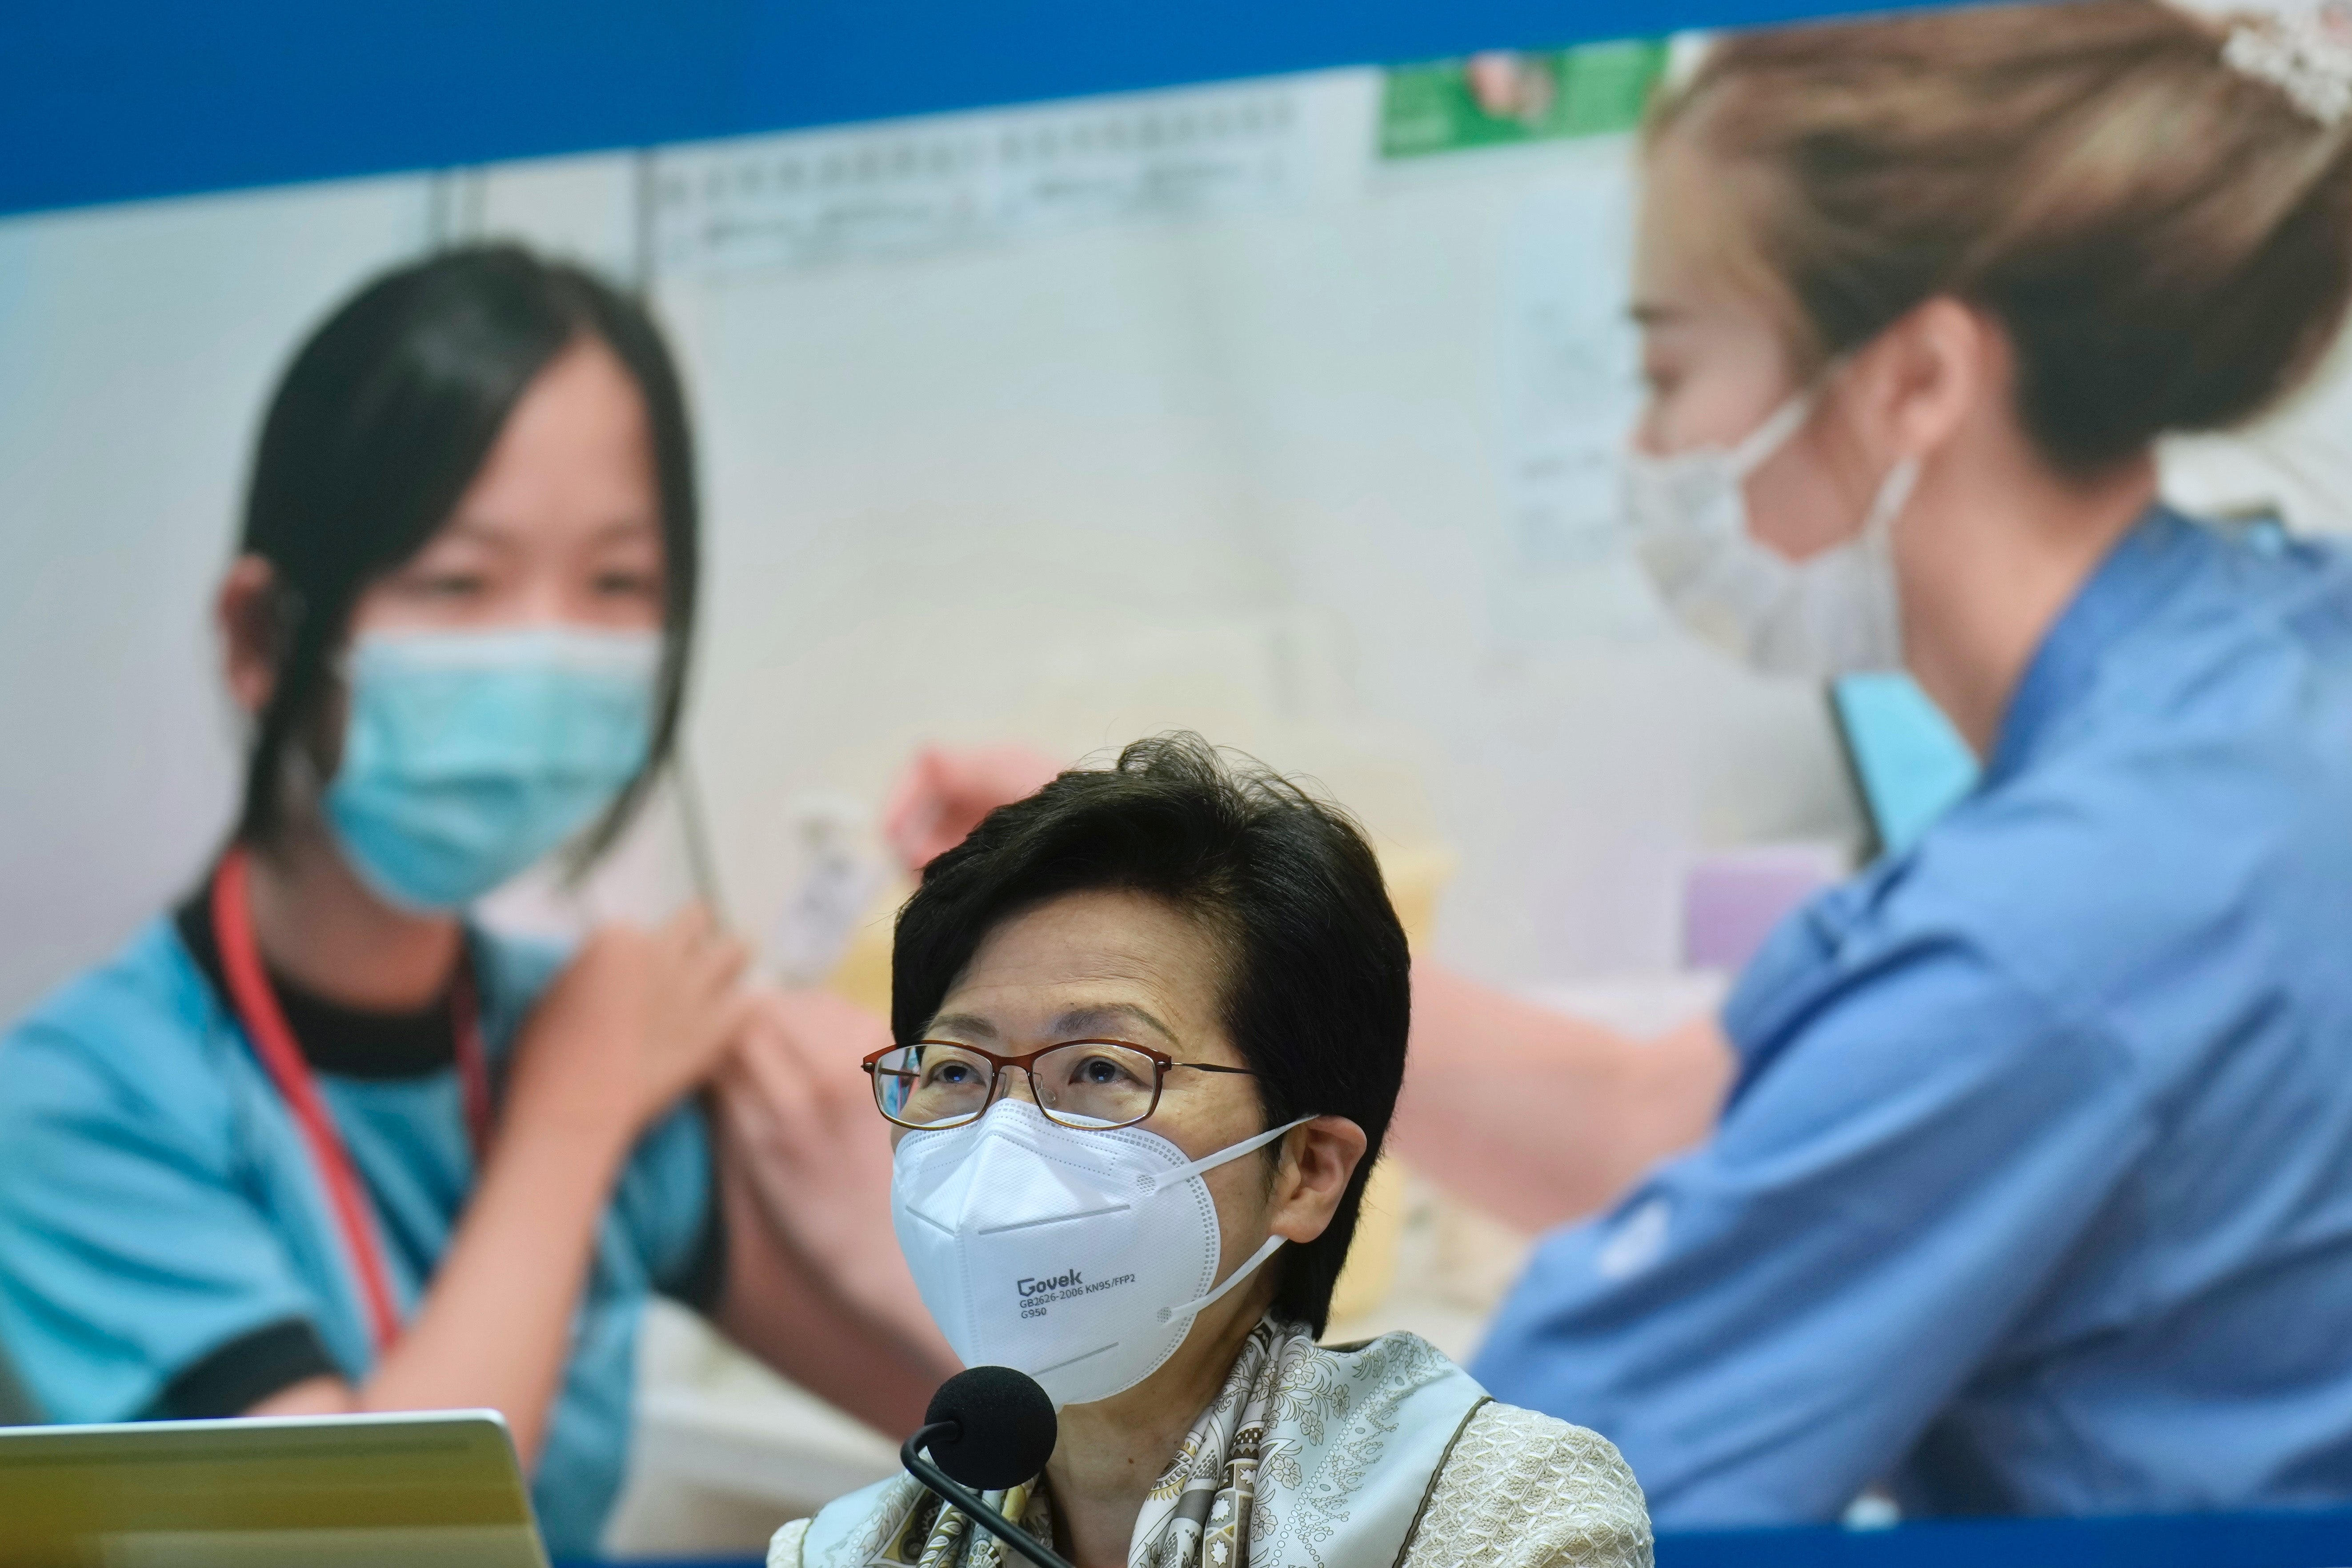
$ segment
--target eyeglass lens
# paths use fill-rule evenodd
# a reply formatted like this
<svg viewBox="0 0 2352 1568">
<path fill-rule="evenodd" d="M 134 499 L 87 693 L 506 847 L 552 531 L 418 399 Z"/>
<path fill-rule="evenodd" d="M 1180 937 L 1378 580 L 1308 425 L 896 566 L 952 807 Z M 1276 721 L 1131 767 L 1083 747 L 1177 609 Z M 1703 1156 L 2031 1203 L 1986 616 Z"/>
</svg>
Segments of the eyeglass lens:
<svg viewBox="0 0 2352 1568">
<path fill-rule="evenodd" d="M 1139 1121 L 1150 1114 L 1154 1104 L 1158 1064 L 1142 1052 L 1107 1042 L 1078 1042 L 1045 1051 L 1032 1063 L 1031 1073 L 1040 1109 L 1052 1120 L 1079 1126 L 1118 1126 Z M 950 1045 L 931 1042 L 897 1048 L 878 1059 L 873 1075 L 877 1104 L 886 1116 L 902 1124 L 926 1128 L 948 1127 L 976 1119 L 986 1110 L 992 1097 L 993 1068 L 988 1058 Z"/>
</svg>

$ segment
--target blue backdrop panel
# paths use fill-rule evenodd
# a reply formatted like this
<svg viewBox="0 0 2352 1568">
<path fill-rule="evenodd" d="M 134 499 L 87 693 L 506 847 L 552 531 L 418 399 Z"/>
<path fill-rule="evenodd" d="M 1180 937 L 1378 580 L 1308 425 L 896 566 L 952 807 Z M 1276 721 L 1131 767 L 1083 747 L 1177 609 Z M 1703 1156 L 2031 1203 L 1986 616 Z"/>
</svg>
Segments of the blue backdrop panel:
<svg viewBox="0 0 2352 1568">
<path fill-rule="evenodd" d="M 1657 1568 L 2340 1568 L 2352 1563 L 2352 1510 L 2302 1513 L 2221 1514 L 2078 1520 L 2016 1520 L 1916 1523 L 1879 1531 L 1813 1528 L 1664 1533 L 1656 1542 Z M 759 1568 L 758 1558 L 666 1563 L 663 1568 Z M 596 1568 L 578 1563 L 557 1568 Z"/>
<path fill-rule="evenodd" d="M 2072 1520 L 1991 1520 L 1978 1521 L 1924 1521 L 1874 1531 L 1821 1528 L 1666 1533 L 1657 1540 L 1656 1568 L 2329 1568 L 2352 1563 L 2352 1511 L 2327 1510 L 2306 1513 L 2218 1514 Z"/>
<path fill-rule="evenodd" d="M 89 0 L 73 5 L 10 0 L 0 16 L 0 212 L 668 142 L 1355 64 L 1401 62 L 1499 47 L 1535 47 L 1865 8 L 1849 0 L 1192 0 L 1182 5 L 1108 5 L 1071 0 L 416 0 L 320 4 L 317 0 Z"/>
</svg>

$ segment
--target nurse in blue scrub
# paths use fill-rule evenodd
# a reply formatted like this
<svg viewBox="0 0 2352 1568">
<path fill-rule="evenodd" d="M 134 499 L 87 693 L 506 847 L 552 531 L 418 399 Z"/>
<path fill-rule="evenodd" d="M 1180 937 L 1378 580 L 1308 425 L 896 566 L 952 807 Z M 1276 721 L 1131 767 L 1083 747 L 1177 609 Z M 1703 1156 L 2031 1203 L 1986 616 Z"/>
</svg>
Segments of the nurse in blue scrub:
<svg viewBox="0 0 2352 1568">
<path fill-rule="evenodd" d="M 197 888 L 110 960 L 57 992 L 0 1040 L 0 1340 L 40 1407 L 61 1422 L 492 1405 L 504 1413 L 532 1476 L 542 1529 L 558 1555 L 593 1551 L 627 1457 L 635 1324 L 651 1292 L 682 1300 L 790 1374 L 884 1426 L 909 1426 L 945 1364 L 922 1342 L 849 1308 L 798 1262 L 736 1153 L 691 1098 L 759 1022 L 741 946 L 693 908 L 652 932 L 607 926 L 569 954 L 496 936 L 464 917 L 468 903 L 551 852 L 584 863 L 618 833 L 670 750 L 678 722 L 698 575 L 696 498 L 685 405 L 671 358 L 641 309 L 582 271 L 499 247 L 453 253 L 383 277 L 339 310 L 294 358 L 263 426 L 238 552 L 215 601 L 231 696 L 251 721 L 244 799 L 228 845 Z"/>
<path fill-rule="evenodd" d="M 1497 1397 L 1592 1426 L 1620 1445 L 1663 1528 L 1831 1520 L 1875 1482 L 1912 1512 L 2082 1513 L 2352 1504 L 2352 569 L 2339 552 L 2185 517 L 2161 499 L 2151 445 L 2167 432 L 2229 429 L 2288 397 L 2338 336 L 2352 280 L 2352 50 L 2305 25 L 2215 23 L 2146 0 L 1941 11 L 1727 38 L 1658 106 L 1647 134 L 1635 298 L 1650 387 L 1624 491 L 1636 546 L 1670 607 L 1757 667 L 1795 678 L 1902 666 L 1983 758 L 1982 785 L 1920 841 L 1788 919 L 1713 1019 L 1645 1047 L 1507 1005 L 1441 973 L 1417 974 L 1414 1084 L 1401 1120 L 1407 1156 L 1522 1216 L 1605 1210 L 1543 1240 L 1472 1369 Z"/>
</svg>

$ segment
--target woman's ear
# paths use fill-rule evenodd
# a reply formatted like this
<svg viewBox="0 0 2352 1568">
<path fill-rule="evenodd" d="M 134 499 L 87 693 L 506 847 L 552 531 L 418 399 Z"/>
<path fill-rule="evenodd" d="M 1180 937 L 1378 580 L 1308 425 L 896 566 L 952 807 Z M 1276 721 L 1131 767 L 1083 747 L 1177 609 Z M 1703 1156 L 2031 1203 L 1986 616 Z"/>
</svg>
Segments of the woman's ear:
<svg viewBox="0 0 2352 1568">
<path fill-rule="evenodd" d="M 235 560 L 215 595 L 215 619 L 221 637 L 225 681 L 233 699 L 248 716 L 258 714 L 270 700 L 276 682 L 278 662 L 286 634 L 278 581 L 274 566 L 260 555 L 244 554 Z"/>
<path fill-rule="evenodd" d="M 1274 1209 L 1268 1232 L 1300 1245 L 1319 1237 L 1328 1226 L 1370 1143 L 1362 1129 L 1349 1119 L 1326 1115 L 1294 1129 L 1286 1136 L 1276 1182 Z"/>
<path fill-rule="evenodd" d="M 1986 397 L 2005 395 L 2010 358 L 2007 336 L 1993 317 L 1950 296 L 1937 296 L 1919 304 L 1892 325 L 1871 348 L 1875 395 L 1871 398 L 1888 458 L 1928 458 L 1954 438 L 1979 410 Z"/>
</svg>

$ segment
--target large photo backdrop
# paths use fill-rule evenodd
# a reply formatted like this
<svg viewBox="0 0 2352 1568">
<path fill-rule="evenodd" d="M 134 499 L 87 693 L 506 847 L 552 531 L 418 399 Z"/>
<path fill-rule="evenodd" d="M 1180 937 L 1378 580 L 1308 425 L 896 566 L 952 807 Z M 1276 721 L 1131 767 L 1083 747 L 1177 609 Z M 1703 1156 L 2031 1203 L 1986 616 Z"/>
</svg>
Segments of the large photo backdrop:
<svg viewBox="0 0 2352 1568">
<path fill-rule="evenodd" d="M 878 99 L 840 100 L 851 122 L 150 199 L 0 216 L 0 1005 L 14 1017 L 197 884 L 230 825 L 244 736 L 224 689 L 210 598 L 231 555 L 261 406 L 297 342 L 367 277 L 446 247 L 509 240 L 593 267 L 648 300 L 678 350 L 698 442 L 707 557 L 682 766 L 584 887 L 536 870 L 488 900 L 492 924 L 563 933 L 602 916 L 653 921 L 700 889 L 778 978 L 885 1000 L 889 913 L 908 884 L 880 826 L 894 778 L 925 747 L 1013 746 L 1065 763 L 1182 727 L 1317 781 L 1370 826 L 1415 947 L 1487 984 L 1643 1036 L 1707 1008 L 1781 909 L 1931 820 L 1973 769 L 1899 676 L 1838 687 L 1755 678 L 1670 620 L 1636 563 L 1617 511 L 1616 459 L 1643 395 L 1626 296 L 1643 106 L 1705 41 L 1689 34 L 1167 84 L 1183 54 L 1153 60 L 1149 90 L 1057 95 L 1053 72 L 909 37 L 934 113 L 872 119 Z M 896 1468 L 896 1445 L 726 1348 L 683 1309 L 654 1304 L 641 1346 L 633 1482 L 605 1544 L 614 1551 L 752 1550 L 784 1519 Z M 1409 1326 L 1458 1356 L 1477 1345 L 1538 1224 L 1391 1159 L 1381 1167 L 1334 1315 L 1350 1334 Z M 2165 490 L 2190 510 L 2305 532 L 2352 532 L 2352 363 L 2338 347 L 2307 391 L 2252 430 L 2163 447 Z M 355 135 L 344 153 L 296 147 L 275 170 L 380 167 L 404 141 Z M 689 109 L 682 54 L 647 59 L 648 116 Z M 628 120 L 575 113 L 535 84 L 554 146 Z M 96 151 L 51 190 L 147 190 Z M 155 190 L 199 187 L 201 139 L 158 152 Z M 1667 1211 L 1651 1208 L 1628 1246 L 1657 1245 Z M 37 205 L 26 174 L 0 201 Z M 708 123 L 740 129 L 733 99 Z"/>
<path fill-rule="evenodd" d="M 227 816 L 236 740 L 205 618 L 208 585 L 227 557 L 259 401 L 288 349 L 328 303 L 373 270 L 440 244 L 504 236 L 588 261 L 647 290 L 683 353 L 702 438 L 711 553 L 690 745 L 727 907 L 745 930 L 769 931 L 812 870 L 812 844 L 864 834 L 892 771 L 920 743 L 1018 741 L 1069 759 L 1179 724 L 1319 777 L 1397 848 L 1448 868 L 1433 946 L 1470 973 L 1520 984 L 1675 967 L 1684 872 L 1710 850 L 1782 839 L 1858 846 L 1862 829 L 1818 691 L 1754 680 L 1669 628 L 1614 529 L 1609 459 L 1634 405 L 1635 363 L 1622 310 L 1633 118 L 1669 46 L 1640 41 L 1565 52 L 1336 71 L 861 126 L 0 220 L 0 455 L 11 525 L 0 536 L 8 747 L 0 766 L 0 1001 L 15 1008 L 105 949 L 198 872 Z M 2180 499 L 2222 510 L 2279 509 L 2296 528 L 2342 527 L 2352 480 L 2341 374 L 2248 438 L 2189 443 L 2167 455 Z M 684 885 L 675 820 L 656 812 L 599 897 L 646 913 Z"/>
</svg>

